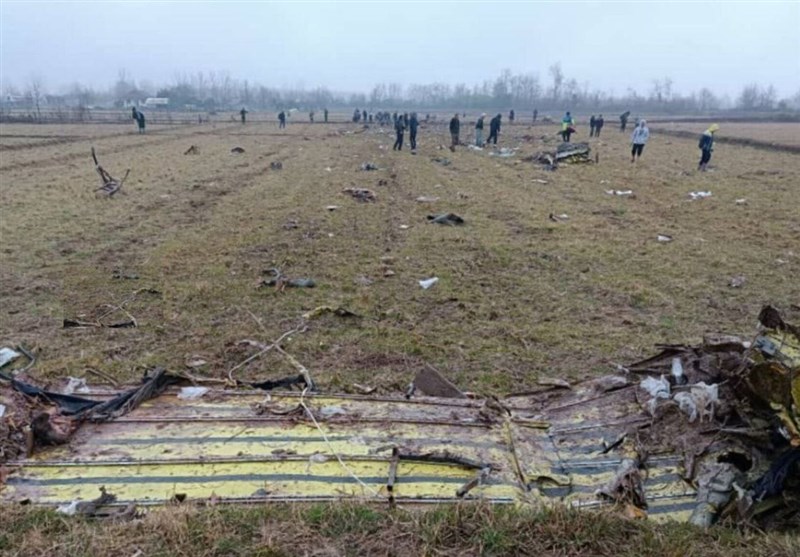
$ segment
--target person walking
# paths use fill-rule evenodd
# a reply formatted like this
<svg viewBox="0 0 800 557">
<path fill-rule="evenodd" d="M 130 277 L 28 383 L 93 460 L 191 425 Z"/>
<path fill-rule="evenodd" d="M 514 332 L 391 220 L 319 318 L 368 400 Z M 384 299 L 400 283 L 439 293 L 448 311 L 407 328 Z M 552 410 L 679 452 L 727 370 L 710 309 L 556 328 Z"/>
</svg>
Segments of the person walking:
<svg viewBox="0 0 800 557">
<path fill-rule="evenodd" d="M 454 151 L 456 146 L 459 144 L 460 122 L 458 113 L 457 112 L 451 120 L 449 125 L 449 129 L 451 136 L 451 151 Z"/>
<path fill-rule="evenodd" d="M 574 119 L 568 110 L 565 115 L 562 119 L 562 128 L 561 132 L 562 138 L 564 142 L 568 143 L 570 142 L 571 134 L 575 132 L 574 127 L 575 123 Z"/>
<path fill-rule="evenodd" d="M 482 113 L 478 119 L 475 125 L 475 144 L 478 148 L 483 146 L 483 138 L 484 120 L 486 116 L 486 113 Z"/>
<path fill-rule="evenodd" d="M 631 163 L 635 163 L 637 159 L 640 159 L 645 146 L 649 138 L 649 129 L 647 126 L 646 120 L 642 119 L 638 123 L 632 134 L 631 139 L 632 149 L 631 154 L 632 156 Z"/>
<path fill-rule="evenodd" d="M 490 132 L 486 144 L 492 143 L 495 145 L 497 144 L 498 136 L 501 126 L 501 120 L 502 116 L 499 112 L 497 115 L 490 120 Z"/>
<path fill-rule="evenodd" d="M 248 112 L 243 106 L 242 109 L 240 111 L 241 123 L 244 124 L 246 123 L 246 115 Z"/>
<path fill-rule="evenodd" d="M 328 123 L 328 118 L 329 112 L 327 108 L 324 108 L 323 112 L 324 118 L 324 123 Z"/>
<path fill-rule="evenodd" d="M 630 111 L 627 111 L 620 115 L 620 130 L 621 132 L 625 132 L 628 120 L 630 115 Z"/>
<path fill-rule="evenodd" d="M 416 154 L 416 140 L 417 132 L 419 124 L 418 118 L 416 112 L 412 112 L 410 116 L 408 125 L 409 129 L 409 137 L 411 150 L 412 154 Z"/>
<path fill-rule="evenodd" d="M 719 128 L 719 124 L 712 124 L 701 136 L 698 147 L 701 149 L 701 158 L 698 167 L 698 171 L 707 171 L 707 166 L 711 158 L 715 136 L 714 135 Z"/>
<path fill-rule="evenodd" d="M 396 140 L 393 146 L 393 150 L 401 151 L 404 137 L 405 125 L 403 118 L 399 116 L 395 121 Z"/>
<path fill-rule="evenodd" d="M 602 128 L 604 124 L 604 119 L 602 114 L 601 113 L 595 121 L 595 124 L 594 137 L 600 137 L 600 135 Z"/>
<path fill-rule="evenodd" d="M 279 122 L 279 129 L 282 129 L 286 127 L 286 116 L 284 111 L 281 111 L 278 116 Z"/>
</svg>

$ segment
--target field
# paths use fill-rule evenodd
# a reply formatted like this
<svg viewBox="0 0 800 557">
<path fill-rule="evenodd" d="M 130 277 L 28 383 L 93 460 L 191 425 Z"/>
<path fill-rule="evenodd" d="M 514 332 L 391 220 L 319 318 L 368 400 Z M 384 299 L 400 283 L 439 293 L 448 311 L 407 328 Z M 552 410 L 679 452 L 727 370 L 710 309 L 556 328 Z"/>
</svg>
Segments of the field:
<svg viewBox="0 0 800 557">
<path fill-rule="evenodd" d="M 563 165 L 555 172 L 544 171 L 525 157 L 555 147 L 555 126 L 506 126 L 499 144 L 519 149 L 508 158 L 493 150 L 443 149 L 449 141 L 444 123 L 421 128 L 418 154 L 392 151 L 393 134 L 373 126 L 291 123 L 285 131 L 263 121 L 182 126 L 149 126 L 147 135 L 136 134 L 132 125 L 0 125 L 0 293 L 0 346 L 25 345 L 39 355 L 31 377 L 51 385 L 68 376 L 135 381 L 147 367 L 158 366 L 212 378 L 256 379 L 276 378 L 297 373 L 292 360 L 274 351 L 236 368 L 257 349 L 242 340 L 267 342 L 300 325 L 304 313 L 322 306 L 345 308 L 361 317 L 322 316 L 282 343 L 285 351 L 308 368 L 322 389 L 352 391 L 355 383 L 397 395 L 425 363 L 435 366 L 461 388 L 483 394 L 523 391 L 542 377 L 584 378 L 651 354 L 656 343 L 696 342 L 709 330 L 752 336 L 760 306 L 772 302 L 797 322 L 800 299 L 800 154 L 718 143 L 708 173 L 697 173 L 697 140 L 654 134 L 639 163 L 630 164 L 628 137 L 609 127 L 591 145 L 598 164 Z M 722 124 L 721 139 L 727 132 L 796 143 L 797 124 Z M 95 193 L 99 181 L 89 154 L 93 145 L 102 166 L 117 178 L 132 169 L 121 194 L 109 199 Z M 316 288 L 258 287 L 273 267 L 289 278 L 314 278 Z M 429 224 L 426 216 L 451 211 L 466 219 L 463 227 Z M 64 319 L 110 324 L 134 320 L 138 326 L 64 328 Z M 371 189 L 377 201 L 360 202 L 341 191 L 353 187 Z M 51 518 L 26 515 L 16 521 L 41 520 L 45 542 Z M 418 280 L 439 277 L 431 289 L 421 289 Z M 712 197 L 690 200 L 693 191 L 712 191 Z M 753 547 L 750 553 L 776 554 L 779 550 Z M 610 195 L 606 190 L 632 190 L 632 196 Z M 365 161 L 378 165 L 375 171 L 359 170 Z M 742 287 L 730 287 L 733 277 L 745 277 Z M 663 534 L 637 530 L 647 540 Z M 460 546 L 458 551 L 477 551 L 478 545 Z M 200 153 L 183 155 L 192 144 Z"/>
<path fill-rule="evenodd" d="M 780 146 L 800 147 L 800 123 L 794 122 L 780 123 L 782 124 L 770 123 L 724 122 L 720 133 L 720 137 L 741 139 L 774 144 Z M 691 123 L 675 122 L 653 124 L 654 130 L 663 129 L 669 131 L 683 131 L 690 132 L 700 135 L 709 124 L 699 123 Z"/>
</svg>

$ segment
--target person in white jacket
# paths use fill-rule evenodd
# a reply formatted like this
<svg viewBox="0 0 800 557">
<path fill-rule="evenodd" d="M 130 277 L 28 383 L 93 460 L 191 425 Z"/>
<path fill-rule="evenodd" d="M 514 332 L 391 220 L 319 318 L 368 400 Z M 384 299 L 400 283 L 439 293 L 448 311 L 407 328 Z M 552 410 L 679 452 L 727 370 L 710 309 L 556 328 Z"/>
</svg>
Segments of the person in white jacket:
<svg viewBox="0 0 800 557">
<path fill-rule="evenodd" d="M 646 120 L 640 120 L 633 132 L 631 138 L 632 150 L 631 152 L 632 156 L 631 163 L 635 163 L 637 158 L 640 158 L 646 144 L 649 139 L 649 129 L 646 124 Z"/>
</svg>

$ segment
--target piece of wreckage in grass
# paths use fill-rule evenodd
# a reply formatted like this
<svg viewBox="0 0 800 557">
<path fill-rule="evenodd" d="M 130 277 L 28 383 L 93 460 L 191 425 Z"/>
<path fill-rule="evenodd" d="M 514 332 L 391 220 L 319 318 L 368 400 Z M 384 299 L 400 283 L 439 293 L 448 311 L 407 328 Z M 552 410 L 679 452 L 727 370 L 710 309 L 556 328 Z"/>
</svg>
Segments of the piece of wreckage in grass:
<svg viewBox="0 0 800 557">
<path fill-rule="evenodd" d="M 161 505 L 173 500 L 224 503 L 346 500 L 383 503 L 437 503 L 476 498 L 493 503 L 541 504 L 555 501 L 579 508 L 616 509 L 628 515 L 689 521 L 702 526 L 727 519 L 777 528 L 797 528 L 800 524 L 800 436 L 797 431 L 800 402 L 800 341 L 798 331 L 769 306 L 760 315 L 762 326 L 752 345 L 730 336 L 709 336 L 699 346 L 669 345 L 656 356 L 620 369 L 616 374 L 569 385 L 560 380 L 542 381 L 541 388 L 500 398 L 470 399 L 439 378 L 416 379 L 406 396 L 365 396 L 311 392 L 305 377 L 249 385 L 249 390 L 212 390 L 199 399 L 180 398 L 177 383 L 183 380 L 160 370 L 141 385 L 121 394 L 95 389 L 82 398 L 38 392 L 28 384 L 13 383 L 0 390 L 4 404 L 14 397 L 49 402 L 50 415 L 78 416 L 79 424 L 66 445 L 36 447 L 32 455 L 7 459 L 1 499 L 56 506 L 94 498 L 102 486 L 117 497 L 113 505 Z M 296 384 L 303 392 L 285 390 Z"/>
<path fill-rule="evenodd" d="M 114 178 L 99 164 L 94 147 L 91 147 L 91 154 L 95 165 L 95 169 L 100 177 L 101 182 L 101 186 L 95 190 L 97 194 L 103 194 L 109 197 L 109 198 L 120 192 L 124 182 L 127 178 L 131 170 L 127 168 L 125 174 L 122 179 L 118 180 Z"/>
<path fill-rule="evenodd" d="M 545 151 L 537 153 L 526 158 L 525 160 L 541 165 L 543 169 L 554 171 L 562 164 L 588 163 L 597 162 L 597 158 L 593 160 L 590 156 L 591 149 L 588 143 L 567 143 L 565 142 L 558 145 L 555 151 Z"/>
</svg>

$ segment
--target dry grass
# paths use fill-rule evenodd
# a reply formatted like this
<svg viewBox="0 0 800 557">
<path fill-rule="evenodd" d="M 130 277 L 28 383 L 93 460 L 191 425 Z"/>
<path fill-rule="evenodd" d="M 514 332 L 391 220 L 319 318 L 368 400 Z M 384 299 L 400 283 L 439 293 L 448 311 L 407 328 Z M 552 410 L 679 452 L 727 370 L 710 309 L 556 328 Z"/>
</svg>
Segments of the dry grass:
<svg viewBox="0 0 800 557">
<path fill-rule="evenodd" d="M 695 140 L 654 137 L 639 165 L 629 164 L 627 137 L 610 129 L 594 144 L 601 164 L 569 167 L 547 174 L 520 159 L 543 148 L 541 140 L 523 142 L 523 134 L 554 136 L 555 128 L 517 126 L 504 131 L 503 143 L 523 146 L 515 157 L 503 159 L 463 149 L 454 154 L 435 148 L 446 140 L 444 127 L 422 129 L 419 155 L 390 152 L 391 136 L 346 125 L 293 125 L 283 134 L 271 123 L 150 129 L 145 138 L 131 132 L 133 126 L 2 126 L 2 146 L 26 139 L 26 147 L 0 150 L 0 235 L 2 239 L 0 345 L 22 343 L 40 352 L 34 375 L 40 382 L 97 368 L 123 379 L 137 378 L 143 366 L 159 364 L 178 370 L 196 356 L 209 362 L 198 373 L 219 377 L 249 354 L 234 345 L 243 338 L 279 337 L 305 311 L 320 305 L 344 306 L 364 316 L 359 322 L 325 316 L 284 346 L 310 369 L 324 389 L 347 389 L 354 382 L 400 389 L 423 361 L 433 363 L 463 388 L 501 393 L 531 385 L 540 374 L 576 378 L 606 371 L 610 362 L 632 360 L 650 352 L 653 343 L 694 341 L 707 330 L 751 334 L 759 307 L 768 301 L 785 308 L 800 301 L 800 196 L 800 156 L 720 145 L 713 158 L 714 172 L 697 174 Z M 166 511 L 129 524 L 105 525 L 65 519 L 47 511 L 4 508 L 0 514 L 0 552 L 12 555 L 166 555 L 425 554 L 762 555 L 798 554 L 797 540 L 622 521 L 608 516 L 557 511 L 542 513 L 473 507 L 444 508 L 423 514 L 390 514 L 359 507 L 278 507 Z M 62 318 L 98 315 L 142 287 L 161 292 L 140 295 L 126 305 L 140 328 L 62 330 Z M 93 143 L 103 166 L 116 176 L 132 167 L 126 195 L 109 200 L 93 196 L 98 182 L 88 155 Z M 280 292 L 255 287 L 264 268 L 279 267 L 291 277 L 313 276 L 318 288 Z M 240 377 L 273 377 L 295 372 L 279 355 L 271 354 L 242 370 Z M 464 227 L 427 225 L 426 214 L 452 210 L 467 219 Z M 352 186 L 373 188 L 378 202 L 361 204 L 339 192 Z M 692 202 L 686 195 L 693 190 L 712 190 L 713 198 Z M 442 279 L 431 290 L 421 290 L 416 281 L 435 275 Z M 635 199 L 606 195 L 606 189 L 633 189 Z M 745 287 L 732 290 L 727 282 L 735 275 L 746 275 Z M 379 172 L 357 171 L 365 160 L 380 165 Z M 440 197 L 435 204 L 416 203 L 420 195 Z M 556 224 L 547 217 L 567 212 L 570 219 Z M 658 233 L 673 235 L 672 244 L 657 243 Z M 182 154 L 192 143 L 201 150 L 197 157 Z M 139 279 L 112 279 L 115 269 Z M 269 170 L 270 161 L 283 161 L 283 171 Z M 53 135 L 56 142 L 18 135 Z M 449 167 L 432 161 L 433 156 L 451 159 Z M 384 277 L 386 255 L 395 276 Z M 265 336 L 248 312 L 265 322 Z M 229 153 L 237 144 L 247 151 L 240 156 Z"/>
<path fill-rule="evenodd" d="M 794 122 L 788 122 L 779 124 L 771 123 L 756 123 L 724 122 L 718 135 L 723 138 L 749 139 L 764 142 L 800 147 L 800 123 Z M 673 122 L 653 124 L 652 128 L 679 131 L 687 131 L 696 133 L 698 137 L 708 127 L 708 123 L 693 123 Z"/>
<path fill-rule="evenodd" d="M 788 535 L 739 532 L 721 527 L 708 531 L 685 525 L 631 521 L 607 514 L 556 509 L 538 512 L 476 504 L 438 507 L 424 512 L 390 511 L 350 504 L 339 505 L 239 507 L 199 509 L 175 507 L 152 512 L 140 520 L 112 524 L 77 518 L 65 518 L 51 511 L 5 507 L 0 515 L 0 553 L 11 556 L 117 557 L 130 555 L 199 557 L 228 556 L 452 555 L 516 555 L 559 556 L 580 555 L 637 556 L 774 557 L 798 555 L 800 539 Z"/>
<path fill-rule="evenodd" d="M 601 164 L 569 167 L 548 174 L 520 160 L 543 145 L 520 141 L 522 134 L 550 134 L 550 128 L 515 126 L 503 136 L 503 143 L 523 146 L 517 157 L 503 159 L 463 149 L 454 154 L 435 148 L 444 141 L 444 127 L 421 130 L 420 155 L 390 152 L 391 136 L 375 132 L 334 135 L 358 129 L 347 125 L 294 125 L 281 134 L 273 124 L 224 125 L 149 130 L 147 137 L 98 125 L 98 137 L 5 152 L 0 163 L 0 232 L 4 241 L 0 288 L 5 293 L 0 328 L 1 343 L 21 343 L 40 349 L 39 379 L 81 374 L 89 366 L 129 379 L 138 376 L 141 366 L 160 364 L 176 369 L 196 355 L 210 363 L 201 372 L 218 377 L 247 354 L 232 345 L 241 339 L 263 336 L 247 311 L 261 317 L 273 339 L 294 325 L 302 312 L 320 305 L 344 306 L 366 317 L 356 324 L 325 317 L 286 348 L 310 368 L 324 388 L 346 388 L 354 381 L 392 388 L 405 383 L 422 360 L 438 366 L 464 388 L 502 392 L 534 383 L 539 373 L 575 378 L 607 369 L 609 361 L 626 361 L 648 353 L 654 343 L 689 341 L 712 329 L 750 334 L 759 306 L 768 301 L 784 307 L 799 301 L 800 245 L 799 156 L 728 146 L 716 150 L 713 173 L 694 173 L 695 141 L 655 137 L 636 167 L 628 162 L 626 137 L 610 129 L 595 145 Z M 158 289 L 161 295 L 141 295 L 126 306 L 141 324 L 137 329 L 63 330 L 62 318 L 102 314 L 104 304 L 118 304 L 143 287 Z M 93 143 L 102 164 L 116 176 L 131 166 L 126 196 L 97 200 L 92 191 L 99 184 L 88 155 Z M 277 266 L 290 276 L 313 276 L 318 288 L 280 292 L 255 287 L 263 269 Z M 274 354 L 243 369 L 243 377 L 276 376 L 294 370 Z M 465 227 L 427 225 L 426 214 L 452 210 L 468 220 Z M 369 187 L 379 195 L 376 203 L 359 203 L 339 192 L 349 186 Z M 30 127 L 33 133 L 56 131 L 65 136 L 83 135 L 85 127 Z M 436 275 L 442 279 L 431 290 L 421 290 L 416 280 Z M 692 202 L 686 197 L 692 190 L 712 190 L 713 198 Z M 730 277 L 744 274 L 748 281 L 742 290 L 728 287 Z M 634 199 L 606 195 L 611 188 L 634 190 Z M 114 269 L 140 276 L 138 280 L 112 279 Z M 378 163 L 380 172 L 359 172 L 363 161 Z M 383 256 L 391 257 L 394 276 L 384 277 Z M 567 222 L 550 222 L 550 212 L 570 215 Z M 676 237 L 670 245 L 656 242 L 659 232 Z M 437 203 L 416 203 L 420 195 L 440 197 Z M 191 143 L 201 150 L 198 156 L 182 155 Z M 282 172 L 268 169 L 275 159 L 284 163 Z M 433 156 L 451 159 L 449 167 L 432 161 Z M 247 151 L 240 156 L 229 153 L 237 144 Z"/>
</svg>

